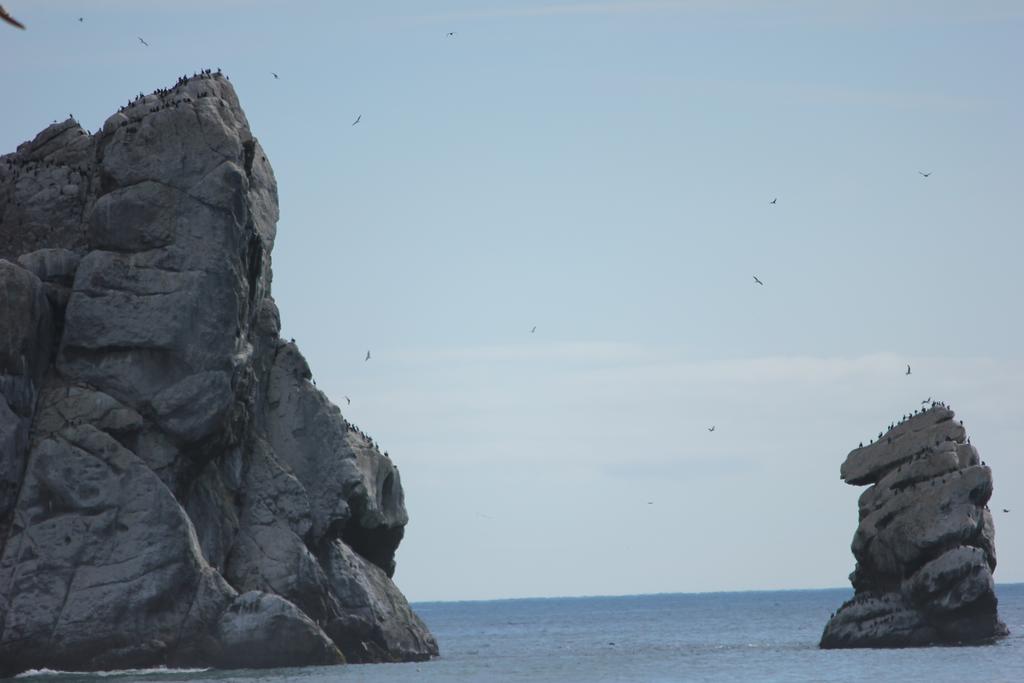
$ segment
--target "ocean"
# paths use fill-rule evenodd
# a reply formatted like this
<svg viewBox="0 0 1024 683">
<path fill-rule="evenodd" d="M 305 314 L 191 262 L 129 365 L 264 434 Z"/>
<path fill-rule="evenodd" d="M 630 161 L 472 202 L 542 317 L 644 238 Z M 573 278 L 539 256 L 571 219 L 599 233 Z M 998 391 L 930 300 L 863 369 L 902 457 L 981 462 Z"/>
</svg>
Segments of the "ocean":
<svg viewBox="0 0 1024 683">
<path fill-rule="evenodd" d="M 423 663 L 346 666 L 256 671 L 120 672 L 87 675 L 44 672 L 21 677 L 24 683 L 68 683 L 72 681 L 168 683 L 172 681 L 223 683 L 382 683 L 503 682 L 658 683 L 704 681 L 851 682 L 855 681 L 1024 683 L 1024 583 L 997 586 L 1000 614 L 1011 630 L 1011 636 L 994 645 L 975 647 L 937 647 L 895 650 L 819 650 L 817 644 L 828 616 L 853 593 L 849 589 L 656 595 L 419 603 L 414 606 L 438 638 L 442 658 Z"/>
</svg>

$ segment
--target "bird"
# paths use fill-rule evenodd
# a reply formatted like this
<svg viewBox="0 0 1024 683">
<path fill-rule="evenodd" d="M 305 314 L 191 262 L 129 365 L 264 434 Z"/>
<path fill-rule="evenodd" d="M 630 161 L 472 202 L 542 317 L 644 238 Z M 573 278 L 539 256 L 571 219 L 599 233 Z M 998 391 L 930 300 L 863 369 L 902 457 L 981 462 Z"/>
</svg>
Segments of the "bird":
<svg viewBox="0 0 1024 683">
<path fill-rule="evenodd" d="M 143 38 L 139 37 L 138 38 L 138 39 L 142 45 L 143 45 L 148 47 L 149 45 Z"/>
<path fill-rule="evenodd" d="M 84 18 L 83 17 L 79 17 L 78 20 L 80 23 L 84 21 Z"/>
<path fill-rule="evenodd" d="M 12 25 L 23 30 L 26 28 L 25 25 L 13 18 L 6 10 L 1 4 L 0 7 L 0 19 L 2 19 L 6 22 Z"/>
<path fill-rule="evenodd" d="M 361 114 L 359 114 L 356 119 L 355 119 L 351 125 L 353 126 L 359 123 L 361 119 Z"/>
<path fill-rule="evenodd" d="M 773 200 L 769 203 L 773 205 L 777 203 L 777 198 L 773 198 Z"/>
<path fill-rule="evenodd" d="M 933 172 L 928 172 L 918 171 L 918 172 L 921 176 L 925 178 L 929 177 L 932 173 Z"/>
<path fill-rule="evenodd" d="M 451 38 L 455 36 L 456 34 L 457 33 L 453 31 L 447 33 L 447 37 Z"/>
<path fill-rule="evenodd" d="M 652 505 L 654 504 L 653 501 L 648 501 L 647 503 L 648 505 Z"/>
<path fill-rule="evenodd" d="M 344 397 L 348 406 L 349 405 L 351 404 L 351 399 L 346 395 Z"/>
<path fill-rule="evenodd" d="M 536 329 L 536 326 L 533 326 L 531 330 L 531 334 L 535 333 Z"/>
<path fill-rule="evenodd" d="M 271 72 L 274 79 L 279 79 L 279 75 L 274 72 Z"/>
<path fill-rule="evenodd" d="M 713 425 L 707 429 L 710 432 L 714 432 L 717 426 Z"/>
<path fill-rule="evenodd" d="M 1010 509 L 1008 509 L 1004 508 L 1003 511 L 1005 513 L 1009 513 L 1010 511 Z"/>
<path fill-rule="evenodd" d="M 367 350 L 364 362 L 370 360 L 371 356 L 370 350 Z"/>
<path fill-rule="evenodd" d="M 763 285 L 764 283 L 763 282 L 759 280 L 759 278 L 755 275 L 753 278 L 756 284 L 764 286 Z"/>
<path fill-rule="evenodd" d="M 933 397 L 930 397 L 920 402 L 923 404 L 933 403 L 932 398 Z"/>
<path fill-rule="evenodd" d="M 911 375 L 911 367 L 908 363 L 907 368 L 905 374 L 906 375 Z"/>
</svg>

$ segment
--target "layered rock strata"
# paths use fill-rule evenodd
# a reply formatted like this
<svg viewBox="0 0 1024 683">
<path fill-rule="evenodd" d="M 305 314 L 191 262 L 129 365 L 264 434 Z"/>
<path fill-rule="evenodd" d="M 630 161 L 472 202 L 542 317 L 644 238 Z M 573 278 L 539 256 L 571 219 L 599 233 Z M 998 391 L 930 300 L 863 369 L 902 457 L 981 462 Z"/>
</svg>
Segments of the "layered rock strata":
<svg viewBox="0 0 1024 683">
<path fill-rule="evenodd" d="M 1009 632 L 998 617 L 993 575 L 996 565 L 993 519 L 987 504 L 993 489 L 991 470 L 979 458 L 978 452 L 969 442 L 963 425 L 944 404 L 936 404 L 905 418 L 868 445 L 852 450 L 841 467 L 841 478 L 851 485 L 870 485 L 859 498 L 859 524 L 851 546 L 857 564 L 850 578 L 856 594 L 828 620 L 820 644 L 822 648 L 918 646 L 932 644 L 977 644 L 991 641 Z"/>
<path fill-rule="evenodd" d="M 312 384 L 310 369 L 295 343 L 281 340 L 279 314 L 271 294 L 271 257 L 278 213 L 275 177 L 226 77 L 206 72 L 130 102 L 91 135 L 72 120 L 53 125 L 0 160 L 0 559 L 0 677 L 29 669 L 94 670 L 157 666 L 267 667 L 424 659 L 437 654 L 437 644 L 390 579 L 407 518 L 398 468 Z"/>
</svg>

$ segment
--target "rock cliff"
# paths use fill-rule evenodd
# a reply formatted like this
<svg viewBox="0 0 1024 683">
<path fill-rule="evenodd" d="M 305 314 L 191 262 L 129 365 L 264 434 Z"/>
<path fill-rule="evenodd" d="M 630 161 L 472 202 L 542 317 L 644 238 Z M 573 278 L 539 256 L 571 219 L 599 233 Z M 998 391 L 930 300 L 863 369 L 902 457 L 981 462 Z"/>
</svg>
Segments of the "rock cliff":
<svg viewBox="0 0 1024 683">
<path fill-rule="evenodd" d="M 829 619 L 820 642 L 822 648 L 865 647 L 890 647 L 989 642 L 1009 632 L 998 617 L 993 577 L 996 561 L 992 515 L 986 505 L 992 493 L 992 474 L 968 439 L 963 425 L 946 405 L 935 403 L 895 424 L 868 445 L 852 450 L 841 467 L 841 479 L 852 485 L 872 484 L 859 498 L 859 524 L 851 546 L 857 564 L 850 578 L 856 594 Z"/>
<path fill-rule="evenodd" d="M 271 295 L 271 256 L 278 214 L 275 177 L 226 77 L 207 71 L 130 102 L 91 135 L 72 120 L 50 126 L 0 161 L 0 563 L 0 677 L 33 668 L 88 670 L 151 666 L 263 667 L 424 659 L 437 654 L 437 644 L 390 579 L 407 517 L 398 468 L 311 383 L 311 370 L 296 345 L 280 338 L 279 314 Z"/>
</svg>

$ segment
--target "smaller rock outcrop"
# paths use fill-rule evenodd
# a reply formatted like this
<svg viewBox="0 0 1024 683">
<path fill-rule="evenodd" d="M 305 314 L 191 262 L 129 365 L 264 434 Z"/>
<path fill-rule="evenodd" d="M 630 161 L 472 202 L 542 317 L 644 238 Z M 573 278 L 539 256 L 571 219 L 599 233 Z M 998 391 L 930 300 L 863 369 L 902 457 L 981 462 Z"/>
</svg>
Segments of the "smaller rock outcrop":
<svg viewBox="0 0 1024 683">
<path fill-rule="evenodd" d="M 852 485 L 872 484 L 859 498 L 859 523 L 851 548 L 858 564 L 850 577 L 856 594 L 829 619 L 819 645 L 823 648 L 922 646 L 932 644 L 980 644 L 1002 637 L 1009 632 L 998 616 L 993 574 L 996 564 L 993 521 L 987 503 L 992 493 L 992 474 L 968 439 L 963 425 L 946 405 L 934 402 L 931 407 L 905 417 L 874 441 L 851 452 L 841 467 L 841 479 Z"/>
</svg>

